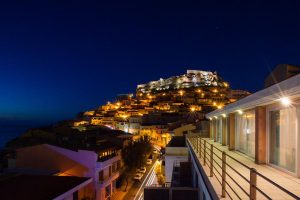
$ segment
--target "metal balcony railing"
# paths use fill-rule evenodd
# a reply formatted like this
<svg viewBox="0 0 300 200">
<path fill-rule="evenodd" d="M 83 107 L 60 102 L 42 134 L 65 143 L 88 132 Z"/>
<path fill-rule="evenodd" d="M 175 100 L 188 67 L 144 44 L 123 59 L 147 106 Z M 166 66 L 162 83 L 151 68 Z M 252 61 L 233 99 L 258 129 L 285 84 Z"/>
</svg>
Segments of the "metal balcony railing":
<svg viewBox="0 0 300 200">
<path fill-rule="evenodd" d="M 221 187 L 221 195 L 224 199 L 227 195 L 231 199 L 245 199 L 245 196 L 252 200 L 258 199 L 258 192 L 267 199 L 272 199 L 269 194 L 260 187 L 259 187 L 257 183 L 257 179 L 260 178 L 266 182 L 266 184 L 270 184 L 270 186 L 274 187 L 286 194 L 289 198 L 296 199 L 300 200 L 300 197 L 284 188 L 280 185 L 276 183 L 255 169 L 248 166 L 238 160 L 215 146 L 208 140 L 194 135 L 192 136 L 188 136 L 187 139 L 188 143 L 194 152 L 202 162 L 204 166 L 208 166 L 209 170 L 209 176 L 212 177 L 214 176 L 220 185 Z M 229 160 L 239 165 L 245 171 L 250 174 L 249 178 L 244 175 L 228 162 Z M 242 180 L 247 184 L 242 184 L 234 177 L 238 176 L 240 180 Z"/>
</svg>

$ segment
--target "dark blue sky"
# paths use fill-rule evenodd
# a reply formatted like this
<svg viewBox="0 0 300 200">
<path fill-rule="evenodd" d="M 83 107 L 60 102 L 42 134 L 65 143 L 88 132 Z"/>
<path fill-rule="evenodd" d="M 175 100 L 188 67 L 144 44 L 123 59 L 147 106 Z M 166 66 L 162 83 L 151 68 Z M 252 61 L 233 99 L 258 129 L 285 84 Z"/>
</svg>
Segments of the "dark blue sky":
<svg viewBox="0 0 300 200">
<path fill-rule="evenodd" d="M 142 1 L 123 3 L 111 1 L 53 1 L 18 2 L 8 1 L 0 1 L 0 119 L 8 118 L 38 120 L 56 120 L 73 117 L 77 112 L 93 108 L 114 97 L 118 93 L 134 92 L 136 84 L 184 73 L 186 69 L 215 70 L 235 88 L 245 89 L 253 92 L 263 87 L 264 78 L 277 63 L 287 63 L 300 65 L 299 47 L 300 41 L 300 4 L 295 1 L 285 1 L 269 4 L 257 1 L 247 4 L 243 1 L 204 1 L 209 3 L 193 3 L 168 1 Z"/>
</svg>

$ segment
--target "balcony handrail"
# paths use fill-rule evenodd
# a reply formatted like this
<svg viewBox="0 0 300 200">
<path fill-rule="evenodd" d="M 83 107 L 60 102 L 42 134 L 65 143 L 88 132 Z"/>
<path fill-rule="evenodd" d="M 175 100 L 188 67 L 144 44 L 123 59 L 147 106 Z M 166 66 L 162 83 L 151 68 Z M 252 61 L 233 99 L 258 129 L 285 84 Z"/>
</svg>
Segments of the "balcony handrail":
<svg viewBox="0 0 300 200">
<path fill-rule="evenodd" d="M 199 162 L 202 158 L 203 162 L 203 165 L 207 165 L 210 170 L 210 177 L 214 176 L 221 185 L 222 187 L 222 197 L 225 197 L 226 193 L 231 199 L 233 199 L 226 187 L 227 185 L 231 190 L 237 197 L 238 199 L 242 199 L 237 193 L 231 185 L 226 180 L 226 176 L 228 176 L 236 186 L 252 200 L 256 200 L 257 196 L 256 191 L 257 191 L 261 194 L 268 199 L 271 199 L 271 197 L 265 193 L 262 189 L 257 186 L 257 176 L 268 182 L 283 192 L 287 194 L 291 197 L 295 199 L 300 199 L 300 197 L 284 188 L 270 179 L 259 172 L 254 168 L 252 168 L 239 161 L 235 158 L 213 145 L 213 143 L 206 139 L 193 135 L 195 136 L 187 136 L 187 140 L 190 145 L 196 154 L 194 155 L 199 155 Z M 239 172 L 232 166 L 226 160 L 227 157 L 249 170 L 250 174 L 250 180 L 244 176 Z M 250 191 L 248 193 L 226 170 L 226 166 L 228 167 L 240 177 L 249 184 Z M 216 150 L 222 153 L 222 158 L 213 151 Z M 222 163 L 220 165 L 216 159 L 216 158 Z M 221 178 L 217 177 L 218 174 Z M 222 170 L 218 170 L 217 167 L 220 169 Z"/>
</svg>

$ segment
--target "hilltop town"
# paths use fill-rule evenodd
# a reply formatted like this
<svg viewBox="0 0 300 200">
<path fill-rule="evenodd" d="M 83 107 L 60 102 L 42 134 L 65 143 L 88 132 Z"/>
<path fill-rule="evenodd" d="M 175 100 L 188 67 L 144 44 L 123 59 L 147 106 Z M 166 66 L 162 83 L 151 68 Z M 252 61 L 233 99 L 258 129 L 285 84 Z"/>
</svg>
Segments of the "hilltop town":
<svg viewBox="0 0 300 200">
<path fill-rule="evenodd" d="M 195 70 L 187 70 L 187 73 L 179 76 L 174 76 L 169 78 L 138 85 L 135 94 L 126 94 L 118 95 L 115 101 L 110 102 L 95 109 L 81 113 L 76 120 L 72 121 L 74 128 L 83 131 L 90 126 L 105 126 L 115 130 L 121 130 L 134 136 L 134 138 L 145 135 L 149 135 L 154 143 L 162 147 L 168 143 L 172 136 L 179 136 L 187 133 L 191 131 L 196 131 L 208 134 L 208 122 L 204 117 L 205 114 L 216 109 L 221 109 L 226 105 L 244 97 L 251 93 L 243 90 L 235 90 L 231 89 L 229 83 L 225 81 L 215 72 Z"/>
</svg>

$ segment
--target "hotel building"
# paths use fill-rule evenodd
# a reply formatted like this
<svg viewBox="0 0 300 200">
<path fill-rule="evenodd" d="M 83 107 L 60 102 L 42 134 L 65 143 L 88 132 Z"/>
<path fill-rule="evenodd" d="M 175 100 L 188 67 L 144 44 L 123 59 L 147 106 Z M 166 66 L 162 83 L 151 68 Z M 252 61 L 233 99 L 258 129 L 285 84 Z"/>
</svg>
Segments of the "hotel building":
<svg viewBox="0 0 300 200">
<path fill-rule="evenodd" d="M 93 150 L 72 150 L 47 144 L 43 144 L 21 148 L 17 150 L 16 168 L 13 170 L 17 171 L 20 169 L 28 171 L 55 171 L 57 176 L 87 177 L 91 178 L 89 186 L 89 199 L 105 200 L 111 198 L 116 188 L 116 182 L 119 176 L 122 162 L 121 161 L 121 156 L 117 153 L 112 154 L 110 150 L 106 152 L 99 153 Z"/>
<path fill-rule="evenodd" d="M 300 132 L 299 128 L 300 122 L 300 74 L 298 74 L 275 83 L 268 87 L 222 108 L 206 114 L 206 116 L 210 121 L 210 138 L 203 138 L 196 134 L 190 134 L 187 138 L 187 144 L 192 165 L 194 181 L 194 186 L 199 188 L 199 199 L 300 199 Z"/>
</svg>

